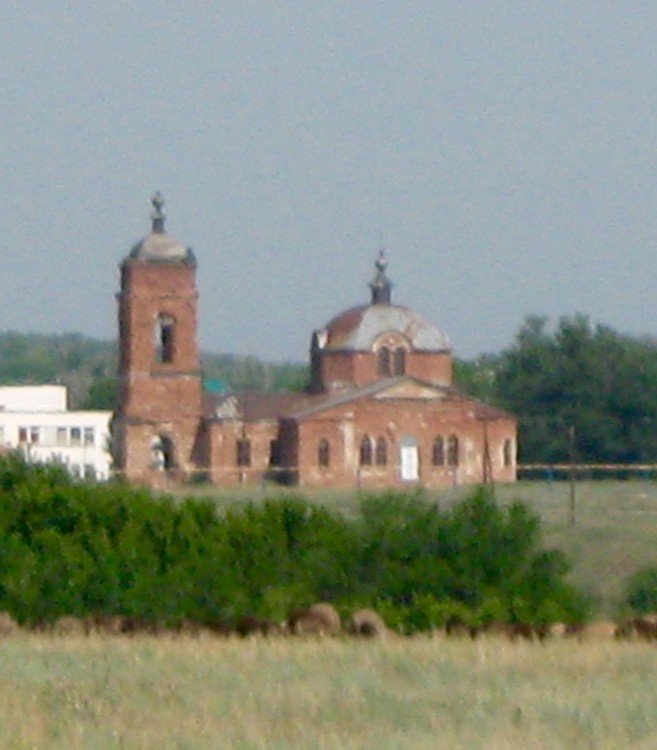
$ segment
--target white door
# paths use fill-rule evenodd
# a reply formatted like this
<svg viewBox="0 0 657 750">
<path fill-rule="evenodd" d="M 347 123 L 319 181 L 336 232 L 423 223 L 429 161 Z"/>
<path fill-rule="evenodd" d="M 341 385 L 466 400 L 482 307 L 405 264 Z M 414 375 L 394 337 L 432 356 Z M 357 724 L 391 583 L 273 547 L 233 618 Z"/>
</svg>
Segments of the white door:
<svg viewBox="0 0 657 750">
<path fill-rule="evenodd" d="M 402 439 L 400 449 L 400 456 L 401 478 L 404 481 L 418 481 L 419 477 L 419 456 L 417 442 L 414 438 L 407 436 Z"/>
</svg>

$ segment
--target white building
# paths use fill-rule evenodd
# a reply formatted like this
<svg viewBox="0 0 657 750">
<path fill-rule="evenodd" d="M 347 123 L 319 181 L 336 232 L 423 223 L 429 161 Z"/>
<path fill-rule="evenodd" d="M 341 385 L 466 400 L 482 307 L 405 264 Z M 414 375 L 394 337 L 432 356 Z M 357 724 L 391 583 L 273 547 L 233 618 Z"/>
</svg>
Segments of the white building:
<svg viewBox="0 0 657 750">
<path fill-rule="evenodd" d="M 21 451 L 28 460 L 39 462 L 58 462 L 67 467 L 71 474 L 90 479 L 104 480 L 109 478 L 111 465 L 109 426 L 112 412 L 108 411 L 68 411 L 67 406 L 67 388 L 62 385 L 41 385 L 37 386 L 0 386 L 0 446 Z"/>
</svg>

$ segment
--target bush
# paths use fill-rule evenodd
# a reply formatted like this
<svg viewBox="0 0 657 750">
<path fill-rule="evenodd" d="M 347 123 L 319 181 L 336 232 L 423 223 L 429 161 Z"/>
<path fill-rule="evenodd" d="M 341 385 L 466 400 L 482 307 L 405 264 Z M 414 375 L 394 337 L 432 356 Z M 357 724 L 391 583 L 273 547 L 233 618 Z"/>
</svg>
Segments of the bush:
<svg viewBox="0 0 657 750">
<path fill-rule="evenodd" d="M 172 624 L 187 618 L 203 622 L 237 619 L 246 615 L 281 621 L 291 609 L 330 600 L 343 610 L 352 605 L 378 608 L 390 626 L 409 632 L 435 629 L 454 617 L 472 627 L 497 619 L 540 622 L 554 618 L 576 619 L 582 615 L 584 598 L 564 581 L 569 568 L 561 553 L 539 549 L 539 520 L 520 503 L 501 509 L 486 490 L 476 490 L 469 499 L 444 512 L 418 495 L 393 493 L 363 498 L 360 516 L 350 519 L 294 495 L 245 504 L 220 516 L 211 502 L 190 499 L 179 503 L 123 484 L 96 485 L 74 481 L 56 467 L 29 466 L 16 457 L 0 459 L 0 606 L 22 622 L 50 621 L 63 615 L 122 614 Z"/>
<path fill-rule="evenodd" d="M 635 612 L 641 614 L 645 614 L 653 612 L 657 612 L 657 567 L 649 567 L 640 570 L 631 577 L 627 584 L 625 596 L 625 603 Z"/>
</svg>

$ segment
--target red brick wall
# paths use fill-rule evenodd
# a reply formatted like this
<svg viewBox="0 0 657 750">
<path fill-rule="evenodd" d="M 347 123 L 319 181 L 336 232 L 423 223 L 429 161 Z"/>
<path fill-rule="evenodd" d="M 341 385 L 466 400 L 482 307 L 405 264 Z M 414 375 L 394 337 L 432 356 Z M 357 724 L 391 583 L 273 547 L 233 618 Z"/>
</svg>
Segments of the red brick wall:
<svg viewBox="0 0 657 750">
<path fill-rule="evenodd" d="M 419 450 L 419 485 L 430 486 L 483 482 L 486 435 L 488 441 L 492 479 L 497 482 L 510 482 L 515 480 L 515 451 L 516 427 L 514 419 L 502 419 L 485 423 L 474 418 L 465 405 L 462 411 L 452 406 L 414 401 L 378 402 L 373 399 L 350 405 L 348 410 L 305 420 L 299 427 L 299 446 L 298 468 L 299 484 L 303 486 L 356 486 L 376 488 L 407 485 L 400 477 L 400 440 L 405 435 L 412 435 L 417 439 Z M 454 433 L 459 438 L 459 463 L 457 467 L 440 466 L 434 467 L 432 463 L 432 450 L 434 438 L 439 434 L 445 438 Z M 359 467 L 361 438 L 366 434 L 373 439 L 385 437 L 388 448 L 388 461 L 386 466 Z M 331 464 L 329 469 L 319 469 L 317 462 L 317 447 L 322 437 L 328 437 L 331 447 Z M 503 466 L 503 441 L 512 439 L 514 460 L 511 466 Z"/>
<path fill-rule="evenodd" d="M 120 374 L 160 372 L 164 374 L 180 371 L 199 373 L 200 363 L 197 342 L 197 296 L 194 267 L 184 264 L 151 263 L 127 260 L 122 267 L 122 291 L 117 295 L 119 303 L 119 316 Z M 165 363 L 156 361 L 155 336 L 155 326 L 159 314 L 169 315 L 176 320 L 176 330 L 173 362 Z"/>
<path fill-rule="evenodd" d="M 373 488 L 481 483 L 487 478 L 496 482 L 515 482 L 516 423 L 512 418 L 483 421 L 475 418 L 476 404 L 465 399 L 446 402 L 419 400 L 384 400 L 370 399 L 343 406 L 298 423 L 291 418 L 277 422 L 243 423 L 237 420 L 211 423 L 210 457 L 212 482 L 221 485 L 254 484 L 281 476 L 269 466 L 270 441 L 278 438 L 281 443 L 281 463 L 287 470 L 283 475 L 303 487 L 352 487 Z M 400 442 L 404 435 L 413 435 L 417 440 L 419 451 L 419 479 L 417 483 L 403 481 L 400 474 Z M 366 433 L 372 439 L 373 449 L 376 438 L 384 437 L 387 444 L 387 465 L 360 467 L 360 443 Z M 237 441 L 240 437 L 251 440 L 251 467 L 237 467 Z M 447 466 L 447 437 L 455 434 L 459 440 L 459 462 L 457 467 Z M 439 434 L 445 439 L 445 465 L 433 466 L 433 442 Z M 320 467 L 318 457 L 319 442 L 325 437 L 331 446 L 329 467 Z M 505 467 L 503 445 L 505 440 L 512 440 L 512 464 Z M 486 439 L 488 443 L 489 463 L 486 469 L 485 451 Z"/>
<path fill-rule="evenodd" d="M 319 371 L 323 390 L 330 392 L 350 387 L 362 386 L 383 379 L 378 370 L 378 358 L 376 352 L 334 351 L 328 350 L 315 353 L 319 360 Z M 452 381 L 452 359 L 449 352 L 435 352 L 409 351 L 406 355 L 406 374 L 413 377 L 435 384 L 450 385 Z"/>
<path fill-rule="evenodd" d="M 121 266 L 121 292 L 117 295 L 119 306 L 119 403 L 114 422 L 115 455 L 118 471 L 136 481 L 161 484 L 161 476 L 152 472 L 152 443 L 161 435 L 171 436 L 175 444 L 177 467 L 169 476 L 185 477 L 195 472 L 202 412 L 202 382 L 197 341 L 197 296 L 194 266 L 189 264 L 152 262 L 127 259 Z M 160 315 L 170 316 L 175 322 L 172 362 L 158 361 L 155 337 L 157 320 Z"/>
<path fill-rule="evenodd" d="M 409 351 L 406 357 L 406 374 L 412 377 L 428 382 L 439 385 L 451 385 L 452 381 L 452 358 L 450 352 L 437 352 Z"/>
<path fill-rule="evenodd" d="M 172 486 L 196 474 L 198 467 L 195 458 L 195 451 L 198 434 L 202 427 L 198 420 L 161 422 L 156 424 L 142 421 L 134 422 L 118 418 L 114 426 L 114 435 L 122 447 L 123 456 L 117 468 L 117 474 L 137 483 L 160 488 Z M 163 436 L 170 437 L 174 446 L 175 468 L 168 472 L 154 468 L 152 445 Z"/>
<path fill-rule="evenodd" d="M 271 441 L 277 439 L 279 428 L 277 421 L 263 421 L 246 423 L 236 420 L 210 422 L 210 477 L 213 484 L 229 486 L 260 483 L 267 478 L 272 478 L 277 472 L 269 465 Z M 237 457 L 237 443 L 242 439 L 250 441 L 251 466 L 238 466 Z"/>
</svg>

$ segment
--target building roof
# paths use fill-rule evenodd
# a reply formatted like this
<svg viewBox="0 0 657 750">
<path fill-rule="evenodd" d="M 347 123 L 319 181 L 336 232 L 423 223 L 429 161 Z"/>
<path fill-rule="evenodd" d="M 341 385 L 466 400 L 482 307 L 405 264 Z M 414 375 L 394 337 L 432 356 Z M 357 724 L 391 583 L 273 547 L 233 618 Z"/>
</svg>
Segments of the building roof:
<svg viewBox="0 0 657 750">
<path fill-rule="evenodd" d="M 129 254 L 129 258 L 148 262 L 179 263 L 195 263 L 195 258 L 192 250 L 186 247 L 177 240 L 169 235 L 164 230 L 165 215 L 163 211 L 164 199 L 158 191 L 153 197 L 151 201 L 153 208 L 151 215 L 152 227 L 151 232 L 133 246 Z"/>
<path fill-rule="evenodd" d="M 298 408 L 288 416 L 300 421 L 321 412 L 362 399 L 375 398 L 383 403 L 393 401 L 413 401 L 417 402 L 438 401 L 442 402 L 447 410 L 451 408 L 468 412 L 471 418 L 481 420 L 514 419 L 508 412 L 485 404 L 469 397 L 449 386 L 436 385 L 408 376 L 396 376 L 334 394 L 322 395 L 312 402 L 300 403 Z"/>
<path fill-rule="evenodd" d="M 472 419 L 483 420 L 514 419 L 509 413 L 465 396 L 451 387 L 434 385 L 408 376 L 398 376 L 389 378 L 334 394 L 282 393 L 263 393 L 251 392 L 220 394 L 205 394 L 206 418 L 218 420 L 235 420 L 247 422 L 262 421 L 276 421 L 287 418 L 300 421 L 325 411 L 363 399 L 380 397 L 387 393 L 386 400 L 422 401 L 442 401 L 447 409 L 451 408 L 468 411 Z M 410 386 L 411 390 L 404 391 L 402 386 Z"/>
<path fill-rule="evenodd" d="M 370 351 L 375 340 L 384 333 L 393 332 L 399 333 L 406 337 L 415 350 L 442 351 L 451 349 L 448 337 L 414 311 L 406 307 L 389 304 L 371 304 L 354 307 L 338 315 L 329 322 L 323 331 L 317 332 L 318 340 L 323 343 L 322 349 L 338 350 Z"/>
<path fill-rule="evenodd" d="M 371 294 L 370 304 L 353 307 L 337 315 L 321 330 L 315 332 L 314 340 L 321 350 L 371 351 L 374 343 L 379 336 L 386 333 L 397 333 L 403 335 L 415 350 L 436 351 L 445 351 L 450 349 L 450 343 L 447 336 L 408 307 L 391 304 L 392 284 L 385 273 L 388 263 L 382 250 L 375 263 L 376 275 L 370 284 Z"/>
<path fill-rule="evenodd" d="M 278 393 L 246 392 L 210 393 L 206 392 L 204 396 L 206 417 L 210 419 L 223 420 L 237 419 L 247 422 L 277 420 L 314 401 L 324 397 L 305 393 Z"/>
</svg>

